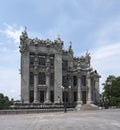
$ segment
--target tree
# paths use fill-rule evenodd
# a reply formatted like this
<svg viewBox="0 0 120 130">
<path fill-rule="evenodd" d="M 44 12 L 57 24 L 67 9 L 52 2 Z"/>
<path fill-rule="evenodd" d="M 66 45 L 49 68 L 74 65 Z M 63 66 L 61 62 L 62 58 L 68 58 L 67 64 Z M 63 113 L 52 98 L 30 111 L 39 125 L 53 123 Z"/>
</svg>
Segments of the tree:
<svg viewBox="0 0 120 130">
<path fill-rule="evenodd" d="M 104 92 L 102 93 L 102 97 L 104 101 L 104 102 L 108 102 L 110 106 L 111 105 L 119 106 L 120 104 L 120 77 L 116 77 L 112 75 L 108 76 L 108 77 L 103 85 L 104 85 Z"/>
<path fill-rule="evenodd" d="M 8 97 L 3 95 L 4 94 L 0 93 L 0 109 L 8 109 L 9 108 L 11 103 L 10 102 Z"/>
</svg>

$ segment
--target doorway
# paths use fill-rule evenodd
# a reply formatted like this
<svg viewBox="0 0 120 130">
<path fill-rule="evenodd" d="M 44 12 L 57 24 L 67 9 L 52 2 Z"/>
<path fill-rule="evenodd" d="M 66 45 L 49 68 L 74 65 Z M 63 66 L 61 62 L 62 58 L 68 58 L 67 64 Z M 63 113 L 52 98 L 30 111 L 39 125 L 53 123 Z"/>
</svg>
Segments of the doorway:
<svg viewBox="0 0 120 130">
<path fill-rule="evenodd" d="M 40 103 L 44 103 L 44 91 L 42 89 L 40 92 Z"/>
<path fill-rule="evenodd" d="M 82 98 L 83 104 L 86 104 L 86 91 L 82 91 Z"/>
</svg>

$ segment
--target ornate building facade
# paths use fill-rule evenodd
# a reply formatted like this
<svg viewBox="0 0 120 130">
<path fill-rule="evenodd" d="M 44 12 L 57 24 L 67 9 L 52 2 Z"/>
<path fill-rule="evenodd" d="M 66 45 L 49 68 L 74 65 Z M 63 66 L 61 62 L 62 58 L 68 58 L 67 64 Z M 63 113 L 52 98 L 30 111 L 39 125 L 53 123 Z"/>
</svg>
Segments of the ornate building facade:
<svg viewBox="0 0 120 130">
<path fill-rule="evenodd" d="M 69 45 L 68 50 L 64 50 L 63 47 L 63 41 L 62 41 L 59 36 L 56 40 L 52 41 L 48 39 L 46 40 L 41 40 L 37 38 L 33 39 L 29 38 L 27 33 L 26 30 L 25 30 L 20 37 L 20 42 L 21 64 L 21 100 L 25 103 L 54 103 L 67 102 L 72 103 L 76 102 L 78 104 L 85 104 L 98 103 L 99 101 L 99 80 L 100 76 L 97 72 L 97 71 L 92 69 L 90 64 L 90 60 L 91 58 L 89 53 L 87 52 L 84 56 L 78 57 L 74 57 L 72 48 L 72 44 Z"/>
</svg>

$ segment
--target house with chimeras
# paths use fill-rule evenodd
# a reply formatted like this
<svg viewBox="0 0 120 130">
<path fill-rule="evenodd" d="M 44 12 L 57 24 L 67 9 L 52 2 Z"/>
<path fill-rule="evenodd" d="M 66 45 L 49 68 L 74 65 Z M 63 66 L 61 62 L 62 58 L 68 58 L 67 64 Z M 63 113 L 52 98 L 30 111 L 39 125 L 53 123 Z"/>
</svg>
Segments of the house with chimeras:
<svg viewBox="0 0 120 130">
<path fill-rule="evenodd" d="M 60 37 L 58 37 L 53 42 L 49 39 L 43 40 L 36 38 L 33 39 L 29 38 L 25 28 L 20 37 L 20 42 L 21 64 L 21 100 L 25 103 L 52 103 L 54 104 L 64 102 L 73 103 L 77 103 L 78 105 L 87 104 L 93 104 L 93 103 L 97 104 L 99 101 L 99 80 L 100 76 L 97 72 L 97 71 L 92 68 L 90 63 L 91 58 L 89 53 L 87 51 L 84 56 L 76 57 L 73 55 L 73 51 L 71 41 L 67 50 L 64 50 L 63 47 L 64 42 L 62 41 Z"/>
</svg>

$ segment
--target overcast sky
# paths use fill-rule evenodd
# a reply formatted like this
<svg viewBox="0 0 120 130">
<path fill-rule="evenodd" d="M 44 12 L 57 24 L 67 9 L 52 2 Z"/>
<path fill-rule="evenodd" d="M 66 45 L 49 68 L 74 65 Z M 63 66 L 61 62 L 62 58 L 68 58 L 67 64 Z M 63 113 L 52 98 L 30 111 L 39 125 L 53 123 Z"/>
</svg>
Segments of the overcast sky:
<svg viewBox="0 0 120 130">
<path fill-rule="evenodd" d="M 48 39 L 54 40 L 59 34 L 64 43 L 64 48 L 67 49 L 70 40 L 74 50 L 74 56 L 80 56 L 85 54 L 86 50 L 90 51 L 91 57 L 91 66 L 96 69 L 101 76 L 100 85 L 100 92 L 102 92 L 102 84 L 105 80 L 107 76 L 113 74 L 116 76 L 120 75 L 120 0 L 4 0 L 0 0 L 0 93 L 3 93 L 11 98 L 18 99 L 20 98 L 20 76 L 19 72 L 20 64 L 19 41 L 19 37 L 25 26 L 27 27 L 27 31 L 30 38 L 34 38 L 37 37 L 41 39 L 45 39 L 50 38 Z"/>
</svg>

